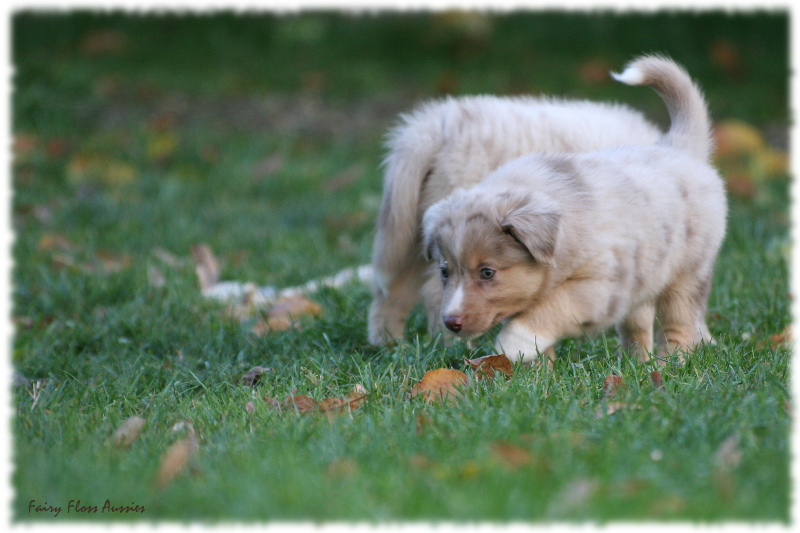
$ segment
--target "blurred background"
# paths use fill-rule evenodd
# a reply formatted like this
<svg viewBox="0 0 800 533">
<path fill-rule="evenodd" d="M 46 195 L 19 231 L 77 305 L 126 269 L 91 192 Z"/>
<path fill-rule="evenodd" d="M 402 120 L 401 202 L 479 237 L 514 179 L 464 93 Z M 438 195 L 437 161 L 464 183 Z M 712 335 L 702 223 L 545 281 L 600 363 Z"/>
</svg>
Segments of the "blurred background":
<svg viewBox="0 0 800 533">
<path fill-rule="evenodd" d="M 149 255 L 156 246 L 184 256 L 193 243 L 206 242 L 222 256 L 224 277 L 286 286 L 369 260 L 373 222 L 380 199 L 383 136 L 398 114 L 429 98 L 480 93 L 509 95 L 544 94 L 625 102 L 665 127 L 669 121 L 662 103 L 652 91 L 615 84 L 607 75 L 641 52 L 664 52 L 685 66 L 707 93 L 720 151 L 718 161 L 735 196 L 785 214 L 785 187 L 772 185 L 786 179 L 786 144 L 789 115 L 788 14 L 784 12 L 658 12 L 648 13 L 524 11 L 501 13 L 448 11 L 405 13 L 304 12 L 290 16 L 265 13 L 154 14 L 111 12 L 17 12 L 13 18 L 14 225 L 26 237 L 16 242 L 17 259 L 50 262 L 55 248 L 57 267 L 78 268 L 88 260 L 122 267 Z"/>
</svg>

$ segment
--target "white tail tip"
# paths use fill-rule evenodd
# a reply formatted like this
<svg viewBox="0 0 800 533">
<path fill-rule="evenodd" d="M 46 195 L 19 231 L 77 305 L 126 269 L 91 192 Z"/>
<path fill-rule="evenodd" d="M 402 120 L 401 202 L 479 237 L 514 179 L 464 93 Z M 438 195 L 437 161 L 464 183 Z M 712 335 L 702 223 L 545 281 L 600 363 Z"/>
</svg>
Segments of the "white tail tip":
<svg viewBox="0 0 800 533">
<path fill-rule="evenodd" d="M 629 85 L 641 85 L 644 81 L 644 73 L 640 68 L 633 66 L 626 69 L 621 73 L 617 74 L 612 72 L 611 75 L 616 80 Z"/>
</svg>

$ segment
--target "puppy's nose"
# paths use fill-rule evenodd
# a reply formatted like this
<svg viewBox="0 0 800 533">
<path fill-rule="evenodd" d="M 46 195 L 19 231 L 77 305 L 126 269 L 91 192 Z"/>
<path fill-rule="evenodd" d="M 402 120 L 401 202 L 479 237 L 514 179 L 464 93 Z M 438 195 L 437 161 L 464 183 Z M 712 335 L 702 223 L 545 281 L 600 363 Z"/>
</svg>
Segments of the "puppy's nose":
<svg viewBox="0 0 800 533">
<path fill-rule="evenodd" d="M 453 332 L 458 332 L 462 329 L 463 325 L 463 319 L 458 316 L 446 316 L 442 319 L 446 327 Z"/>
</svg>

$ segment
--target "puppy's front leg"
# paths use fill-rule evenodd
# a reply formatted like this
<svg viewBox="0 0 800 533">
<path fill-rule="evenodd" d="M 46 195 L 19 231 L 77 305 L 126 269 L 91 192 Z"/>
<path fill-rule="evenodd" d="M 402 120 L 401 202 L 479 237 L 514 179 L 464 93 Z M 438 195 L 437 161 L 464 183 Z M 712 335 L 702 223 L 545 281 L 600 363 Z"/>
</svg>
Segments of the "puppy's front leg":
<svg viewBox="0 0 800 533">
<path fill-rule="evenodd" d="M 579 336 L 585 333 L 593 333 L 613 325 L 622 310 L 622 296 L 617 293 L 615 285 L 606 279 L 581 279 L 567 281 L 546 294 L 529 309 L 511 319 L 497 337 L 495 345 L 498 350 L 502 350 L 508 358 L 529 362 L 535 360 L 539 354 L 544 352 L 562 338 Z"/>
</svg>

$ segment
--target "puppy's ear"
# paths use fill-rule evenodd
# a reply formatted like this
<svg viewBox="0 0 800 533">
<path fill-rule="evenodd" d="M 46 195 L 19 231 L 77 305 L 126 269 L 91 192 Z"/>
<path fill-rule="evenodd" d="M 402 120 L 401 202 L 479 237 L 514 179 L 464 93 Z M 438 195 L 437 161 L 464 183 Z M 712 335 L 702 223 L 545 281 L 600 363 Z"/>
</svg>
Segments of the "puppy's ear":
<svg viewBox="0 0 800 533">
<path fill-rule="evenodd" d="M 423 248 L 422 252 L 425 260 L 429 262 L 434 260 L 436 256 L 436 239 L 438 232 L 438 228 L 441 221 L 442 205 L 444 201 L 440 201 L 427 209 L 423 217 L 422 230 L 423 244 Z"/>
<path fill-rule="evenodd" d="M 536 206 L 532 204 L 524 204 L 510 211 L 501 222 L 501 227 L 503 231 L 511 236 L 527 249 L 536 262 L 553 265 L 559 235 L 561 214 L 552 206 Z"/>
</svg>

